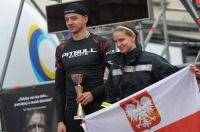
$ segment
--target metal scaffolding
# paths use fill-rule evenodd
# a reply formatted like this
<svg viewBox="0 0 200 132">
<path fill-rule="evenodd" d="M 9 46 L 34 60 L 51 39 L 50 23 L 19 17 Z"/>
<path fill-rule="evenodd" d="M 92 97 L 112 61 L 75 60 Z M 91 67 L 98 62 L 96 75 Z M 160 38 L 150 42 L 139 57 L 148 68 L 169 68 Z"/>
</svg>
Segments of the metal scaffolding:
<svg viewBox="0 0 200 132">
<path fill-rule="evenodd" d="M 170 62 L 170 58 L 169 47 L 171 45 L 179 45 L 177 46 L 186 45 L 192 45 L 190 46 L 200 45 L 200 43 L 198 42 L 179 42 L 169 41 L 168 28 L 167 29 L 166 11 L 175 11 L 186 12 L 190 13 L 190 14 L 198 26 L 200 25 L 200 18 L 198 13 L 197 13 L 192 5 L 192 4 L 191 0 L 180 0 L 186 8 L 186 9 L 175 8 L 167 7 L 165 0 L 160 0 L 161 6 L 160 14 L 159 14 L 158 18 L 156 18 L 146 38 L 144 40 L 144 37 L 142 21 L 138 21 L 137 23 L 138 27 L 140 30 L 140 41 L 143 46 L 143 50 L 145 50 L 145 49 L 152 37 L 152 36 L 156 30 L 157 27 L 159 22 L 162 20 L 164 36 L 164 47 L 161 53 L 161 57 L 162 56 L 166 55 L 166 59 Z M 13 31 L 12 36 L 6 58 L 4 65 L 2 74 L 0 80 L 0 91 L 1 93 L 2 89 L 6 72 L 7 70 L 8 64 L 12 50 L 13 45 L 19 22 L 23 6 L 24 2 L 24 0 L 21 0 L 20 6 L 18 12 L 15 24 Z M 31 0 L 32 3 L 41 14 L 44 18 L 46 18 L 45 14 L 44 14 L 34 0 Z M 192 63 L 199 65 L 200 55 L 200 48 L 199 51 L 194 62 Z M 99 32 L 98 34 L 104 36 L 113 34 L 112 33 L 112 31 L 107 31 L 109 32 Z M 64 37 L 62 33 L 58 33 L 55 35 L 59 36 L 59 38 L 63 39 Z M 62 0 L 57 0 L 58 3 L 62 3 Z M 0 131 L 3 131 L 3 126 L 1 126 Z M 0 111 L 0 117 L 2 113 Z M 185 65 L 189 65 L 187 64 L 182 64 Z M 200 27 L 199 30 L 200 32 Z"/>
</svg>

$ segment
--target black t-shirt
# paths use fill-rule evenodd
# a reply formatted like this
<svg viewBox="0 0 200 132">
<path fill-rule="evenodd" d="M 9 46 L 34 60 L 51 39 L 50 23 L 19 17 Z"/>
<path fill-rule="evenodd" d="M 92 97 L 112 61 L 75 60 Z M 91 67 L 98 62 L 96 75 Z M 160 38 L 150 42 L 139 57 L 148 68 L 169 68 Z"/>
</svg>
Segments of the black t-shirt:
<svg viewBox="0 0 200 132">
<path fill-rule="evenodd" d="M 77 94 L 74 87 L 76 85 L 72 80 L 71 75 L 74 74 L 83 74 L 84 76 L 83 83 L 81 84 L 83 87 L 83 92 L 90 91 L 94 97 L 94 101 L 88 105 L 100 105 L 102 101 L 104 93 L 103 78 L 106 65 L 107 66 L 109 58 L 108 58 L 110 53 L 113 53 L 113 48 L 111 44 L 104 38 L 96 35 L 92 33 L 87 37 L 79 41 L 75 41 L 71 38 L 65 43 L 58 46 L 56 50 L 56 68 L 57 66 L 56 75 L 56 96 L 57 110 L 58 112 L 59 107 L 63 107 L 65 102 L 60 100 L 65 100 L 65 96 L 67 102 L 67 107 L 76 107 L 77 105 L 76 100 Z M 66 92 L 64 97 L 63 92 Z M 63 102 L 60 104 L 58 103 Z"/>
</svg>

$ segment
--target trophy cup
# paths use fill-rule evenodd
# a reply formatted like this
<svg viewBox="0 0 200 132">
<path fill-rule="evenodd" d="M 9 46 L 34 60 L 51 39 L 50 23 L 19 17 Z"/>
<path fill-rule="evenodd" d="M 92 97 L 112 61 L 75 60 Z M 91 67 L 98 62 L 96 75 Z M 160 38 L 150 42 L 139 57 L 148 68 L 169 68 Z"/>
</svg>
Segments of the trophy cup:
<svg viewBox="0 0 200 132">
<path fill-rule="evenodd" d="M 72 74 L 71 77 L 74 83 L 78 85 L 76 86 L 74 86 L 77 94 L 77 96 L 81 95 L 83 91 L 83 87 L 81 85 L 83 78 L 83 74 Z M 78 103 L 77 115 L 75 117 L 74 115 L 74 120 L 76 120 L 83 119 L 85 115 L 82 104 L 80 103 Z"/>
</svg>

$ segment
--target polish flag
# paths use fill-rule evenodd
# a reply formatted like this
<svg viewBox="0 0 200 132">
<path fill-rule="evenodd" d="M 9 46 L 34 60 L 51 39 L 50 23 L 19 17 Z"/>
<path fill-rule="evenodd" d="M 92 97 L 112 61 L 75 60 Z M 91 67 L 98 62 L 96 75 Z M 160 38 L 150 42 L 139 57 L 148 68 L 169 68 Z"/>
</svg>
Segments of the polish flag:
<svg viewBox="0 0 200 132">
<path fill-rule="evenodd" d="M 198 86 L 194 72 L 190 71 L 189 66 L 176 73 L 146 88 L 106 108 L 100 110 L 85 117 L 85 122 L 82 126 L 85 132 L 200 132 L 200 95 Z"/>
</svg>

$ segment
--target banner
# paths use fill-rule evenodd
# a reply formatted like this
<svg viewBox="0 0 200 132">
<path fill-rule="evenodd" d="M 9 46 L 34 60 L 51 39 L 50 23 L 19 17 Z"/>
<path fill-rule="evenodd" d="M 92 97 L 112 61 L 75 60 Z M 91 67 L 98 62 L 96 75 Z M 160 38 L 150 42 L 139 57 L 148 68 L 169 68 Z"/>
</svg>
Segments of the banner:
<svg viewBox="0 0 200 132">
<path fill-rule="evenodd" d="M 149 132 L 200 132 L 200 95 L 198 85 L 195 76 L 193 72 L 189 70 L 189 67 L 186 67 L 178 72 L 138 92 L 106 108 L 100 110 L 85 117 L 85 123 L 82 125 L 85 131 L 86 132 Z"/>
<path fill-rule="evenodd" d="M 43 132 L 56 132 L 57 128 L 55 109 L 53 98 L 54 90 L 54 84 L 50 83 L 52 84 L 47 84 L 22 88 L 14 90 L 7 90 L 0 93 L 1 106 L 1 110 L 3 118 L 3 122 L 4 130 L 6 132 L 26 132 L 39 130 Z"/>
</svg>

